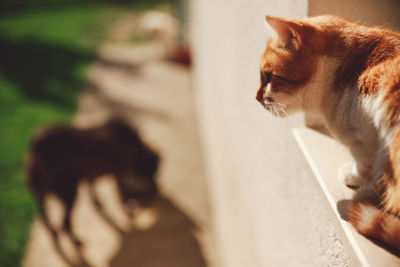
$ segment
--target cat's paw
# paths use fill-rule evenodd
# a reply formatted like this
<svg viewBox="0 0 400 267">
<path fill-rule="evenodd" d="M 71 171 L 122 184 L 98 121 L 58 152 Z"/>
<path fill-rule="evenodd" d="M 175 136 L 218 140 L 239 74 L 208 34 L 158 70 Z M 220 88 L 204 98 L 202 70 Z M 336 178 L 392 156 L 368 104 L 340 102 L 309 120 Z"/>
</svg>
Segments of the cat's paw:
<svg viewBox="0 0 400 267">
<path fill-rule="evenodd" d="M 365 183 L 365 178 L 359 174 L 358 169 L 357 171 L 356 163 L 350 162 L 352 163 L 347 163 L 342 165 L 339 169 L 339 180 L 341 181 L 347 186 L 351 188 L 357 188 L 361 186 L 361 185 Z"/>
</svg>

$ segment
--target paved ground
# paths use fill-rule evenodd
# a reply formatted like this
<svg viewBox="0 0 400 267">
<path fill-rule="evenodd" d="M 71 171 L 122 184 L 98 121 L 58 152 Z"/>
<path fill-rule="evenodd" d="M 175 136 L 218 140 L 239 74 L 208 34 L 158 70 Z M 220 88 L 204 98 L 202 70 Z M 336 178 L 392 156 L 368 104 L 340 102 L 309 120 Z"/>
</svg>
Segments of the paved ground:
<svg viewBox="0 0 400 267">
<path fill-rule="evenodd" d="M 131 224 L 134 229 L 126 233 L 122 233 L 109 225 L 96 211 L 89 197 L 88 187 L 85 183 L 80 186 L 77 202 L 73 214 L 73 228 L 85 244 L 80 253 L 65 236 L 61 236 L 61 248 L 57 251 L 50 236 L 39 219 L 35 219 L 24 265 L 28 267 L 67 266 L 66 258 L 73 264 L 79 261 L 79 254 L 83 259 L 83 265 L 98 266 L 188 267 L 216 265 L 210 225 L 210 212 L 202 164 L 201 153 L 197 133 L 189 70 L 181 66 L 158 59 L 159 53 L 147 53 L 148 59 L 140 49 L 157 49 L 157 46 L 141 48 L 128 48 L 124 46 L 108 46 L 101 50 L 100 60 L 90 69 L 90 84 L 80 99 L 79 108 L 74 123 L 80 127 L 88 127 L 102 122 L 112 114 L 121 114 L 129 119 L 130 123 L 138 128 L 143 137 L 160 151 L 162 162 L 159 172 L 159 184 L 164 196 L 155 201 L 151 208 L 139 210 L 132 221 L 124 214 L 117 194 L 115 182 L 112 177 L 103 177 L 96 183 L 96 190 L 101 194 L 101 201 L 120 227 L 128 230 Z M 47 209 L 51 212 L 51 221 L 59 225 L 63 207 L 54 197 L 48 201 Z M 141 54 L 140 58 L 133 56 Z"/>
</svg>

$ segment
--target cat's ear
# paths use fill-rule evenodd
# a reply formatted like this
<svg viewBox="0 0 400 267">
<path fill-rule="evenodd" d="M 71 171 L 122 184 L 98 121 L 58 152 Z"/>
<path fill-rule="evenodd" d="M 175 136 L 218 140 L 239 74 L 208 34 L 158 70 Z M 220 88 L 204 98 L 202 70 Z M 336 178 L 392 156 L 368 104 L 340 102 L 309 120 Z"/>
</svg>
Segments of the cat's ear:
<svg viewBox="0 0 400 267">
<path fill-rule="evenodd" d="M 293 47 L 297 49 L 301 46 L 302 42 L 301 35 L 300 36 L 301 25 L 297 22 L 281 18 L 269 16 L 266 16 L 265 18 L 267 22 L 274 30 L 277 34 L 281 43 L 286 47 Z"/>
</svg>

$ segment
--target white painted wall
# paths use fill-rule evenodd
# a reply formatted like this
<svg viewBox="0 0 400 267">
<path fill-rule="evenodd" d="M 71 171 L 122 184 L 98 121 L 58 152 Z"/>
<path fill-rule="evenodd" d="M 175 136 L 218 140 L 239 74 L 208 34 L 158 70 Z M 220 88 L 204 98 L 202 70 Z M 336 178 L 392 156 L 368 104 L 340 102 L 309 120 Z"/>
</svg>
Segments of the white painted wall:
<svg viewBox="0 0 400 267">
<path fill-rule="evenodd" d="M 275 119 L 254 100 L 259 78 L 258 63 L 260 55 L 266 44 L 269 34 L 264 23 L 265 14 L 296 18 L 306 17 L 307 13 L 307 0 L 282 0 L 278 1 L 266 0 L 191 0 L 191 43 L 194 55 L 194 86 L 197 91 L 197 100 L 202 132 L 204 152 L 212 201 L 218 245 L 224 266 L 230 267 L 287 266 L 350 266 L 351 262 L 343 249 L 326 212 L 319 193 L 314 184 L 313 177 L 290 132 L 291 128 L 303 124 L 302 114 L 283 120 Z"/>
</svg>

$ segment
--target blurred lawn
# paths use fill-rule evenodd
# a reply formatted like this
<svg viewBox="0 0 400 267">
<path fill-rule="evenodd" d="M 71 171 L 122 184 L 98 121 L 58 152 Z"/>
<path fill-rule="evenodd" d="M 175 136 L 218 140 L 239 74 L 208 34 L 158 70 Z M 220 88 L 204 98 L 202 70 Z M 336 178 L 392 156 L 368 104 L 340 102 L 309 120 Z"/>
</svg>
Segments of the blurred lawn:
<svg viewBox="0 0 400 267">
<path fill-rule="evenodd" d="M 0 6 L 1 11 L 0 18 L 0 209 L 0 266 L 20 266 L 29 234 L 29 228 L 35 212 L 35 204 L 24 182 L 23 157 L 35 128 L 51 123 L 68 123 L 74 112 L 78 93 L 84 87 L 87 67 L 95 58 L 96 48 L 103 39 L 108 25 L 128 10 L 143 10 L 162 2 L 171 2 L 171 0 L 123 1 L 125 5 L 121 6 L 102 1 L 80 1 L 74 0 L 66 1 L 58 0 L 54 1 L 17 1 L 5 0 Z"/>
</svg>

